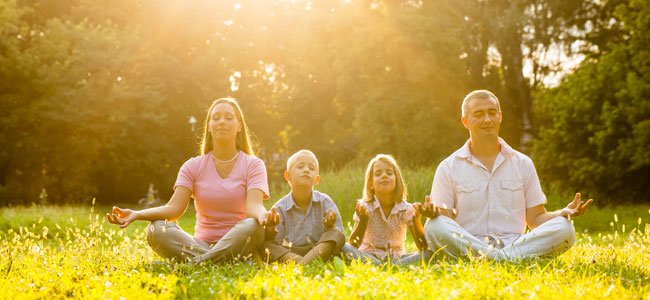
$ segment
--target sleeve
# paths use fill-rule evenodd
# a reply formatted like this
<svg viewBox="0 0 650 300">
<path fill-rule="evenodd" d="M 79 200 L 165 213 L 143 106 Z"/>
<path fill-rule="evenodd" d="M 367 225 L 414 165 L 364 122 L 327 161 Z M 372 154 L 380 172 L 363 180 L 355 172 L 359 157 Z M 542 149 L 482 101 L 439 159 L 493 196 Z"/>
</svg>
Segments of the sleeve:
<svg viewBox="0 0 650 300">
<path fill-rule="evenodd" d="M 180 169 L 175 183 L 174 185 L 174 189 L 179 186 L 189 188 L 193 195 L 194 191 L 194 184 L 196 180 L 196 174 L 198 174 L 198 169 L 201 165 L 196 163 L 199 160 L 194 159 L 190 159 L 184 163 Z"/>
<path fill-rule="evenodd" d="M 336 215 L 337 219 L 335 223 L 335 228 L 343 232 L 342 223 L 342 219 L 337 207 L 335 203 L 330 197 L 326 197 L 325 202 L 325 212 L 329 211 L 327 210 L 333 210 Z"/>
<path fill-rule="evenodd" d="M 526 208 L 529 208 L 547 203 L 546 197 L 542 190 L 541 186 L 534 164 L 530 158 L 526 157 L 525 161 L 525 166 L 523 167 L 525 171 L 524 180 L 524 191 L 526 202 Z"/>
<path fill-rule="evenodd" d="M 269 192 L 267 176 L 266 168 L 264 162 L 260 159 L 255 159 L 248 165 L 247 176 L 247 183 L 246 181 L 247 191 L 258 189 L 262 191 L 264 195 L 263 198 L 265 200 L 269 198 Z"/>
<path fill-rule="evenodd" d="M 409 226 L 413 225 L 413 218 L 415 215 L 415 210 L 411 204 L 407 202 L 408 206 L 408 207 L 403 213 L 401 222 L 406 225 Z"/>
<path fill-rule="evenodd" d="M 451 181 L 450 170 L 446 160 L 439 165 L 437 169 L 432 183 L 431 194 L 431 201 L 435 206 L 451 209 L 455 208 L 455 195 L 453 185 Z"/>
<path fill-rule="evenodd" d="M 285 222 L 286 218 L 285 211 L 275 204 L 274 207 L 276 207 L 276 210 L 280 216 L 280 221 L 278 225 L 276 225 L 277 235 L 276 233 L 275 242 L 279 245 L 283 245 L 283 241 L 285 237 Z"/>
</svg>

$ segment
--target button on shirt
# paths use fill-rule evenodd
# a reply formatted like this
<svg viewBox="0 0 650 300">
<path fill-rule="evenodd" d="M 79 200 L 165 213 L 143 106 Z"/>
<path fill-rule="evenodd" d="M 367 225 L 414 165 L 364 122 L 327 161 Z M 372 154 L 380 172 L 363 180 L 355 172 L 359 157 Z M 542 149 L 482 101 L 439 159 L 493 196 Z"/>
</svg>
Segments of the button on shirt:
<svg viewBox="0 0 650 300">
<path fill-rule="evenodd" d="M 526 231 L 526 209 L 546 203 L 546 197 L 543 192 L 532 160 L 525 155 L 512 149 L 503 139 L 499 138 L 500 149 L 491 172 L 475 157 L 471 154 L 468 140 L 465 145 L 444 160 L 438 167 L 432 184 L 431 199 L 433 204 L 438 206 L 456 210 L 457 216 L 455 221 L 476 237 L 485 239 L 492 237 L 499 239 L 506 245 L 510 244 Z"/>
<path fill-rule="evenodd" d="M 358 250 L 372 254 L 383 260 L 388 254 L 394 259 L 399 258 L 404 252 L 404 244 L 407 232 L 407 227 L 413 224 L 412 220 L 415 214 L 415 210 L 411 204 L 405 201 L 396 202 L 388 217 L 386 217 L 376 196 L 373 201 L 360 201 L 360 203 L 366 207 L 368 214 L 368 222 L 362 243 Z M 358 222 L 360 217 L 355 213 L 353 217 L 354 221 Z"/>
<path fill-rule="evenodd" d="M 298 246 L 312 245 L 318 242 L 321 236 L 325 231 L 323 220 L 325 214 L 328 210 L 332 210 L 336 215 L 336 221 L 334 227 L 342 232 L 342 220 L 336 205 L 332 199 L 327 195 L 318 191 L 313 190 L 311 202 L 307 208 L 301 208 L 296 205 L 290 193 L 285 196 L 273 205 L 280 216 L 280 223 L 276 226 L 277 234 L 275 240 L 278 244 L 282 245 L 300 247 Z"/>
</svg>

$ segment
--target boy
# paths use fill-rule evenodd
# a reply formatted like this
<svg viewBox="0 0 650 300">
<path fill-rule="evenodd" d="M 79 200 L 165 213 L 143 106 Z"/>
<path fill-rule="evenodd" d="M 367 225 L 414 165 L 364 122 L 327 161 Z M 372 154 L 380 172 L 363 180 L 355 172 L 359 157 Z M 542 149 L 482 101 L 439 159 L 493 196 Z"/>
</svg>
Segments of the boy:
<svg viewBox="0 0 650 300">
<path fill-rule="evenodd" d="M 340 251 L 345 241 L 345 237 L 342 231 L 342 221 L 336 205 L 330 197 L 312 188 L 320 181 L 318 160 L 310 150 L 300 150 L 291 156 L 288 160 L 284 177 L 291 187 L 291 192 L 278 201 L 271 210 L 271 216 L 266 226 L 266 240 L 260 248 L 261 256 L 269 262 L 278 261 L 282 262 L 291 261 L 306 265 L 316 259 L 326 260 Z"/>
</svg>

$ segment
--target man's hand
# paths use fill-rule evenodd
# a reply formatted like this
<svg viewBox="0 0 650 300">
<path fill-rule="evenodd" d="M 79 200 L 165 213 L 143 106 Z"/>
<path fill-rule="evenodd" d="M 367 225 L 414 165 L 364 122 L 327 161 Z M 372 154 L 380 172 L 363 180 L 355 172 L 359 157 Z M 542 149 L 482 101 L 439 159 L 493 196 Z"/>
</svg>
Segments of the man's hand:
<svg viewBox="0 0 650 300">
<path fill-rule="evenodd" d="M 431 203 L 430 197 L 428 194 L 426 197 L 425 195 L 425 200 L 423 205 L 422 208 L 422 214 L 426 217 L 431 219 L 435 218 L 441 214 L 441 209 Z"/>
<path fill-rule="evenodd" d="M 569 219 L 583 215 L 588 209 L 593 201 L 593 199 L 590 199 L 585 202 L 581 201 L 581 193 L 576 193 L 574 200 L 569 203 L 565 208 L 560 211 L 560 215 Z"/>
<path fill-rule="evenodd" d="M 115 224 L 119 226 L 119 228 L 125 228 L 134 221 L 138 219 L 138 213 L 132 210 L 128 209 L 122 209 L 118 207 L 114 206 L 111 213 L 106 214 L 107 218 L 110 223 Z"/>
<path fill-rule="evenodd" d="M 355 210 L 356 213 L 360 220 L 362 220 L 367 221 L 368 217 L 368 212 L 366 206 L 358 202 L 356 205 Z"/>
<path fill-rule="evenodd" d="M 323 223 L 325 227 L 326 230 L 332 229 L 333 228 L 337 218 L 335 213 L 331 210 L 327 210 L 324 215 L 323 219 Z"/>
</svg>

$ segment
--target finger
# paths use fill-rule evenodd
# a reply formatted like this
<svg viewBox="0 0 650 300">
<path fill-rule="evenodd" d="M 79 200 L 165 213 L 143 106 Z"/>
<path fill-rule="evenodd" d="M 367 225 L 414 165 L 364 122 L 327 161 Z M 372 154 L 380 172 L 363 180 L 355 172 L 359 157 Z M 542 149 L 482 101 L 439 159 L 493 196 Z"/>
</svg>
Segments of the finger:
<svg viewBox="0 0 650 300">
<path fill-rule="evenodd" d="M 430 205 L 431 201 L 430 196 L 428 195 L 425 196 L 425 202 L 424 200 L 425 206 L 428 202 Z"/>
<path fill-rule="evenodd" d="M 593 199 L 590 199 L 588 200 L 578 208 L 579 213 L 582 214 L 587 211 L 588 207 L 589 208 L 593 201 Z"/>
<path fill-rule="evenodd" d="M 573 202 L 577 205 L 579 205 L 581 202 L 581 193 L 578 192 L 578 194 L 577 192 L 574 198 L 574 201 Z"/>
<path fill-rule="evenodd" d="M 106 213 L 106 216 L 109 222 L 113 224 L 116 224 L 115 220 L 112 214 Z"/>
</svg>

